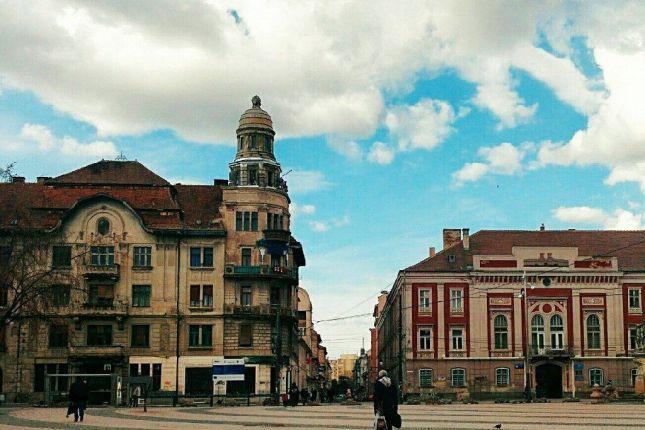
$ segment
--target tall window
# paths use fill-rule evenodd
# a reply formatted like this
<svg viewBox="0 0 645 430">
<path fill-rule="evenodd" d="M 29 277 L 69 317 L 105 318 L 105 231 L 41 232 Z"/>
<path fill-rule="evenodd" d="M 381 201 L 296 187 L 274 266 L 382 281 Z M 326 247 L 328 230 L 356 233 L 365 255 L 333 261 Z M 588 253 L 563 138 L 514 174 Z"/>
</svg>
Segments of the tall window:
<svg viewBox="0 0 645 430">
<path fill-rule="evenodd" d="M 53 246 L 52 251 L 52 266 L 55 268 L 67 268 L 71 266 L 71 257 L 72 247 L 68 245 L 62 245 L 58 246 Z"/>
<path fill-rule="evenodd" d="M 134 249 L 133 267 L 151 267 L 151 261 L 152 247 L 148 246 L 135 246 Z"/>
<path fill-rule="evenodd" d="M 67 325 L 51 325 L 49 329 L 49 348 L 68 348 L 68 335 L 69 331 Z"/>
<path fill-rule="evenodd" d="M 534 350 L 544 348 L 545 342 L 544 338 L 545 334 L 544 320 L 541 315 L 534 315 L 531 321 L 532 331 L 532 346 Z"/>
<path fill-rule="evenodd" d="M 258 212 L 247 212 L 238 211 L 236 214 L 236 231 L 258 231 Z"/>
<path fill-rule="evenodd" d="M 99 307 L 109 307 L 113 306 L 114 296 L 114 284 L 107 285 L 90 285 L 89 287 L 88 304 Z"/>
<path fill-rule="evenodd" d="M 209 308 L 213 306 L 213 285 L 190 285 L 190 307 L 207 307 Z"/>
<path fill-rule="evenodd" d="M 150 325 L 131 325 L 131 347 L 149 347 L 149 333 Z"/>
<path fill-rule="evenodd" d="M 430 328 L 419 328 L 418 334 L 419 338 L 419 350 L 432 350 L 432 332 Z"/>
<path fill-rule="evenodd" d="M 189 325 L 189 347 L 208 347 L 212 346 L 212 325 Z"/>
<path fill-rule="evenodd" d="M 68 364 L 64 363 L 57 364 L 51 363 L 53 364 L 35 364 L 34 375 L 34 392 L 43 392 L 45 384 L 45 372 L 49 375 L 56 374 L 65 374 L 69 373 L 69 369 Z M 68 377 L 54 377 L 50 378 L 50 390 L 54 392 L 61 391 L 67 391 L 69 386 L 69 381 Z"/>
<path fill-rule="evenodd" d="M 91 246 L 91 264 L 95 266 L 113 266 L 115 262 L 114 257 L 114 246 Z"/>
<path fill-rule="evenodd" d="M 151 285 L 132 285 L 132 307 L 149 307 L 151 300 Z"/>
<path fill-rule="evenodd" d="M 433 385 L 433 370 L 428 368 L 424 368 L 419 370 L 419 387 L 422 388 L 431 388 Z"/>
<path fill-rule="evenodd" d="M 250 286 L 242 286 L 241 289 L 241 293 L 240 302 L 242 306 L 246 307 L 250 307 L 252 303 L 252 287 Z"/>
<path fill-rule="evenodd" d="M 65 306 L 69 305 L 70 299 L 70 285 L 52 285 L 50 288 L 50 301 L 52 306 Z"/>
<path fill-rule="evenodd" d="M 587 325 L 586 333 L 587 335 L 587 348 L 592 349 L 600 349 L 601 345 L 600 336 L 600 321 L 597 315 L 592 314 L 588 316 L 586 321 Z"/>
<path fill-rule="evenodd" d="M 451 386 L 454 387 L 465 387 L 466 383 L 466 373 L 465 369 L 461 368 L 454 368 L 452 369 L 451 370 Z"/>
<path fill-rule="evenodd" d="M 600 386 L 604 386 L 604 373 L 603 369 L 597 368 L 591 368 L 589 371 L 589 384 L 593 387 L 596 383 Z"/>
<path fill-rule="evenodd" d="M 630 371 L 630 379 L 631 385 L 633 388 L 636 384 L 636 380 L 638 368 L 632 368 Z"/>
<path fill-rule="evenodd" d="M 494 341 L 495 349 L 508 349 L 508 325 L 507 318 L 503 315 L 497 315 L 494 319 L 493 326 L 494 324 Z"/>
<path fill-rule="evenodd" d="M 419 291 L 419 310 L 420 312 L 424 312 L 426 313 L 431 311 L 431 295 L 430 297 L 431 290 L 423 289 Z"/>
<path fill-rule="evenodd" d="M 495 371 L 495 376 L 496 386 L 501 387 L 508 386 L 510 383 L 510 372 L 509 368 L 496 368 Z"/>
<path fill-rule="evenodd" d="M 270 294 L 270 305 L 273 306 L 280 306 L 281 304 L 281 299 L 280 288 L 278 287 L 271 287 Z"/>
<path fill-rule="evenodd" d="M 277 214 L 267 213 L 267 229 L 282 230 L 283 228 L 283 216 Z"/>
<path fill-rule="evenodd" d="M 551 317 L 550 322 L 551 348 L 556 349 L 563 349 L 564 345 L 563 338 L 564 340 L 564 331 L 563 320 L 561 316 L 556 314 Z"/>
<path fill-rule="evenodd" d="M 213 247 L 190 247 L 190 264 L 191 268 L 197 268 L 201 267 L 212 268 L 213 266 Z"/>
<path fill-rule="evenodd" d="M 242 248 L 241 253 L 241 260 L 242 266 L 251 266 L 252 264 L 252 252 L 251 248 Z"/>
<path fill-rule="evenodd" d="M 107 346 L 112 345 L 112 325 L 87 325 L 87 346 Z"/>
<path fill-rule="evenodd" d="M 640 309 L 641 307 L 641 289 L 639 288 L 637 289 L 629 289 L 628 294 L 629 308 L 632 309 Z"/>
<path fill-rule="evenodd" d="M 629 326 L 628 338 L 628 342 L 629 350 L 633 351 L 637 349 L 637 326 Z"/>
<path fill-rule="evenodd" d="M 463 310 L 463 289 L 451 289 L 450 292 L 451 302 L 450 300 L 451 306 L 451 311 L 454 312 L 462 312 Z"/>
<path fill-rule="evenodd" d="M 463 328 L 452 328 L 451 331 L 452 346 L 452 350 L 462 350 L 464 346 L 464 332 Z"/>
<path fill-rule="evenodd" d="M 253 327 L 252 324 L 240 324 L 239 329 L 238 342 L 238 346 L 243 347 L 252 347 L 252 331 Z"/>
</svg>

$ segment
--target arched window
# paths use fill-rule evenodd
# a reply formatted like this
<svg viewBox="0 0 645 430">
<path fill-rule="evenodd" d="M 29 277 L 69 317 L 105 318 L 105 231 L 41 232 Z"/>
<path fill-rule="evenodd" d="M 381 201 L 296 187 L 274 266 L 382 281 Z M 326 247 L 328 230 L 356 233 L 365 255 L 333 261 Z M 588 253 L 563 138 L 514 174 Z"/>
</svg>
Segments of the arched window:
<svg viewBox="0 0 645 430">
<path fill-rule="evenodd" d="M 494 319 L 493 325 L 494 327 L 494 339 L 495 349 L 508 349 L 508 325 L 507 318 L 503 315 L 497 315 Z"/>
<path fill-rule="evenodd" d="M 556 314 L 551 317 L 550 322 L 551 346 L 554 349 L 563 349 L 564 345 L 563 339 L 564 335 L 563 318 L 558 314 Z"/>
<path fill-rule="evenodd" d="M 105 235 L 109 233 L 110 229 L 110 222 L 105 218 L 100 218 L 97 223 L 97 232 L 101 235 Z"/>
<path fill-rule="evenodd" d="M 587 325 L 586 329 L 587 337 L 587 348 L 592 349 L 601 349 L 600 334 L 600 321 L 597 315 L 593 314 L 588 316 L 586 321 Z"/>
<path fill-rule="evenodd" d="M 531 321 L 532 331 L 532 347 L 535 353 L 539 349 L 544 348 L 544 337 L 545 335 L 544 320 L 542 316 L 538 314 L 533 317 Z"/>
</svg>

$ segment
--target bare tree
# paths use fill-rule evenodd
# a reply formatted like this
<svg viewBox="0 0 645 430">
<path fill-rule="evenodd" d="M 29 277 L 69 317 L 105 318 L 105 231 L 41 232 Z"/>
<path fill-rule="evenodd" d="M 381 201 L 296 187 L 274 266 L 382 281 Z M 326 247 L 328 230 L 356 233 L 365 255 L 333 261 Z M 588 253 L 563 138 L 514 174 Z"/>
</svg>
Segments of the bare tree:
<svg viewBox="0 0 645 430">
<path fill-rule="evenodd" d="M 4 167 L 4 168 L 0 167 L 0 182 L 11 182 L 14 175 L 13 171 L 15 166 L 15 162 L 13 162 Z"/>
</svg>

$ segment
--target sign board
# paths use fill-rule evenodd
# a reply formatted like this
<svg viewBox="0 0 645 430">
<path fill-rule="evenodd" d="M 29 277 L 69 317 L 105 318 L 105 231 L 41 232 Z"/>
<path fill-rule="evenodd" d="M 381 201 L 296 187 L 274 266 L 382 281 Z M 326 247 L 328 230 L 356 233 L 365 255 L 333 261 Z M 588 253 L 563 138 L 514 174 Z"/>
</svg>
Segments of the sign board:
<svg viewBox="0 0 645 430">
<path fill-rule="evenodd" d="M 516 363 L 514 366 L 515 369 L 524 369 L 524 363 Z"/>
<path fill-rule="evenodd" d="M 582 371 L 584 368 L 584 363 L 580 362 L 574 362 L 574 370 L 578 371 Z"/>
<path fill-rule="evenodd" d="M 225 381 L 244 381 L 245 361 L 244 359 L 230 359 L 218 358 L 213 361 L 212 372 L 214 382 Z"/>
</svg>

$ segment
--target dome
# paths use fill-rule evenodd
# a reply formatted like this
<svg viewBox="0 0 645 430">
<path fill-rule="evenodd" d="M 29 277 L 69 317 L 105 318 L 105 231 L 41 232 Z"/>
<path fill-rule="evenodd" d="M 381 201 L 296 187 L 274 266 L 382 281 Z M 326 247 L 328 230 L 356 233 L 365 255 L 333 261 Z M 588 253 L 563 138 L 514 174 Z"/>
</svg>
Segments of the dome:
<svg viewBox="0 0 645 430">
<path fill-rule="evenodd" d="M 267 130 L 273 133 L 272 120 L 270 115 L 266 111 L 261 108 L 261 99 L 257 95 L 252 98 L 252 107 L 248 109 L 241 115 L 237 132 L 239 133 L 247 129 L 262 129 Z"/>
</svg>

